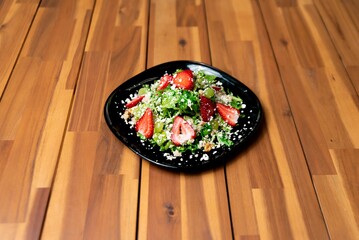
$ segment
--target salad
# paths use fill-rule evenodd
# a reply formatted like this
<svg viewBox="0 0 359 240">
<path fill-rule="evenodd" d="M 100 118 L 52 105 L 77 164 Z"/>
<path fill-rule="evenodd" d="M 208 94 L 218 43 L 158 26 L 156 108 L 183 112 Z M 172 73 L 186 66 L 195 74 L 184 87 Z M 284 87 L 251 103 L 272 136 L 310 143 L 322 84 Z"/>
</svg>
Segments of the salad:
<svg viewBox="0 0 359 240">
<path fill-rule="evenodd" d="M 142 140 L 160 148 L 161 151 L 167 151 L 172 153 L 172 157 L 167 153 L 168 159 L 172 159 L 179 156 L 186 151 L 193 151 L 200 150 L 207 152 L 223 147 L 229 147 L 234 144 L 232 134 L 239 134 L 232 129 L 238 124 L 239 118 L 244 117 L 240 110 L 246 107 L 241 98 L 224 89 L 221 82 L 215 76 L 206 74 L 202 71 L 194 72 L 188 69 L 179 69 L 172 73 L 165 73 L 162 77 L 151 84 L 143 85 L 135 94 L 131 94 L 127 99 L 122 102 L 125 106 L 122 117 L 129 126 L 134 129 Z"/>
</svg>

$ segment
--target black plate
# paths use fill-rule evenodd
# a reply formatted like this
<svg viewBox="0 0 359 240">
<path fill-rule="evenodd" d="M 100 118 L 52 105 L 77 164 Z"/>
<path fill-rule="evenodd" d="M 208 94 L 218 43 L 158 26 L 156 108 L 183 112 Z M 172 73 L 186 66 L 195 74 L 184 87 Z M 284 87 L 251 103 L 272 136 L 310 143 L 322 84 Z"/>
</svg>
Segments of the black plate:
<svg viewBox="0 0 359 240">
<path fill-rule="evenodd" d="M 113 134 L 133 151 L 143 158 L 155 164 L 172 169 L 185 170 L 200 170 L 204 168 L 222 163 L 234 155 L 238 153 L 257 131 L 259 127 L 262 117 L 262 111 L 260 103 L 255 94 L 247 87 L 236 79 L 222 71 L 206 64 L 190 61 L 174 61 L 161 64 L 144 71 L 128 80 L 115 89 L 108 98 L 105 105 L 104 113 L 106 121 Z M 246 107 L 240 112 L 246 116 L 239 119 L 239 124 L 232 130 L 240 133 L 241 137 L 232 139 L 235 143 L 232 147 L 228 148 L 224 147 L 220 149 L 216 149 L 205 153 L 199 150 L 196 152 L 186 152 L 176 159 L 169 160 L 163 155 L 167 152 L 160 151 L 159 148 L 142 141 L 136 134 L 135 130 L 128 125 L 121 117 L 125 109 L 123 102 L 132 94 L 136 93 L 144 84 L 151 84 L 156 80 L 163 76 L 165 72 L 172 73 L 178 69 L 190 69 L 195 72 L 202 70 L 207 74 L 217 76 L 217 79 L 223 83 L 223 87 L 230 90 L 235 95 L 241 97 Z M 203 154 L 208 154 L 208 160 L 203 160 Z"/>
</svg>

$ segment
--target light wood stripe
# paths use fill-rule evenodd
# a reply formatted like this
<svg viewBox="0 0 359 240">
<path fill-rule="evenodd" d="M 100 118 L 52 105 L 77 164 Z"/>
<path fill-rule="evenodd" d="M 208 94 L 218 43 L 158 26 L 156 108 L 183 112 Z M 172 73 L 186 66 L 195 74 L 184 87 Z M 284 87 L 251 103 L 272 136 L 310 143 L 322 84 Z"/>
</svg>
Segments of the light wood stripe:
<svg viewBox="0 0 359 240">
<path fill-rule="evenodd" d="M 79 58 L 83 51 L 71 51 L 71 49 L 83 49 L 89 23 L 87 12 L 92 10 L 85 5 L 71 5 L 72 1 L 62 1 L 52 6 L 48 6 L 45 0 L 38 10 L 6 89 L 2 97 L 0 109 L 1 141 L 7 143 L 11 142 L 10 152 L 5 155 L 0 155 L 3 168 L 0 179 L 0 188 L 2 192 L 0 199 L 2 206 L 0 211 L 1 225 L 13 224 L 9 233 L 6 227 L 0 226 L 2 236 L 2 229 L 10 239 L 35 239 L 40 237 L 60 148 L 62 143 L 63 132 L 67 121 L 73 93 L 73 89 L 69 89 L 70 93 L 66 91 L 66 81 L 75 82 L 68 73 L 73 69 L 79 69 Z M 25 12 L 24 6 L 28 7 L 26 11 L 29 11 L 36 6 L 36 2 L 21 3 L 17 3 Z M 18 16 L 19 21 L 26 20 L 29 25 L 32 18 L 23 12 L 23 16 Z M 14 43 L 21 39 L 23 34 L 19 32 L 19 38 Z M 58 114 L 64 114 L 58 119 Z M 25 31 L 23 25 L 21 31 Z M 62 108 L 57 108 L 60 104 Z"/>
<path fill-rule="evenodd" d="M 206 4 L 208 8 L 216 9 L 216 13 L 222 17 L 220 21 L 213 15 L 208 15 L 210 39 L 213 59 L 213 64 L 223 69 L 227 69 L 235 76 L 253 89 L 260 98 L 262 102 L 266 118 L 265 125 L 256 143 L 227 166 L 227 173 L 234 233 L 236 238 L 256 236 L 267 239 L 329 239 L 311 180 L 295 127 L 289 104 L 281 80 L 281 76 L 273 59 L 272 50 L 273 43 L 267 37 L 266 25 L 270 32 L 280 37 L 278 42 L 282 44 L 290 38 L 283 35 L 291 32 L 278 26 L 274 27 L 269 24 L 292 22 L 299 23 L 299 26 L 306 26 L 295 8 L 284 8 L 293 19 L 279 21 L 278 17 L 276 1 L 249 1 L 237 1 L 231 3 L 237 6 L 246 6 L 241 12 L 231 15 L 225 14 L 228 7 L 226 3 L 210 2 Z M 312 64 L 322 66 L 322 62 L 317 52 L 305 49 L 309 53 L 295 60 L 295 64 Z M 290 49 L 277 57 L 289 61 L 294 57 L 285 55 L 289 53 L 303 50 L 305 42 L 295 42 L 294 45 L 299 49 Z M 227 18 L 239 25 L 227 30 L 223 27 L 220 28 L 220 39 L 217 30 Z M 247 28 L 240 28 L 240 21 L 249 22 L 255 28 L 246 32 Z M 241 37 L 234 40 L 227 36 L 236 35 Z M 281 1 L 286 7 L 288 2 Z M 242 219 L 248 220 L 253 219 L 250 223 Z M 246 227 L 249 223 L 253 228 Z M 310 36 L 307 41 L 313 41 Z M 277 62 L 280 66 L 285 63 Z M 243 187 L 244 182 L 249 185 Z M 299 35 L 306 32 L 298 32 Z M 246 193 L 250 195 L 243 196 Z"/>
<path fill-rule="evenodd" d="M 0 5 L 0 239 L 235 239 L 248 240 L 271 239 L 359 239 L 359 171 L 358 167 L 359 145 L 359 48 L 357 42 L 359 35 L 359 1 L 352 0 L 79 0 L 1 0 Z M 154 65 L 178 59 L 186 59 L 208 63 L 234 76 L 252 89 L 262 102 L 265 118 L 263 126 L 254 142 L 223 166 L 194 174 L 172 172 L 144 161 L 118 140 L 108 128 L 103 117 L 103 106 L 108 95 L 118 86 L 131 77 Z"/>
<path fill-rule="evenodd" d="M 40 2 L 39 0 L 34 0 L 25 2 L 21 2 L 14 0 L 3 0 L 0 5 L 0 57 L 0 97 L 2 96 L 10 76 L 15 65 L 22 46 L 26 38 L 26 36 L 31 26 L 33 18 L 35 17 L 38 6 Z"/>
<path fill-rule="evenodd" d="M 145 54 L 146 48 L 145 41 L 147 33 L 147 14 L 136 14 L 142 10 L 146 13 L 148 8 L 147 1 L 104 1 L 96 1 L 86 46 L 70 118 L 67 129 L 52 193 L 42 234 L 42 239 L 76 239 L 80 238 L 91 239 L 133 239 L 136 235 L 136 229 L 140 165 L 140 159 L 114 136 L 108 128 L 103 117 L 103 106 L 108 95 L 120 84 L 128 78 L 143 70 L 145 65 Z M 66 203 L 59 207 L 58 201 Z"/>
<path fill-rule="evenodd" d="M 148 219 L 141 219 L 139 227 L 139 239 L 165 239 L 169 238 L 180 239 L 231 239 L 231 228 L 224 176 L 223 167 L 204 174 L 194 175 L 187 175 L 169 172 L 156 166 L 142 163 L 140 210 L 140 216 L 144 216 Z M 181 59 L 188 59 L 206 62 L 210 62 L 208 48 L 200 47 L 207 44 L 206 28 L 203 24 L 205 20 L 203 1 L 185 1 L 177 4 L 183 8 L 177 6 L 175 1 L 153 1 L 151 5 L 148 65 L 152 66 L 167 61 Z M 217 194 L 209 194 L 209 188 Z M 186 9 L 196 9 L 195 13 Z M 148 188 L 142 188 L 142 184 Z M 177 48 L 177 52 L 172 50 Z"/>
<path fill-rule="evenodd" d="M 354 122 L 358 122 L 358 96 L 352 84 L 353 79 L 349 78 L 345 69 L 352 54 L 358 52 L 354 47 L 350 53 L 346 52 L 351 40 L 340 43 L 336 31 L 340 31 L 340 28 L 334 29 L 319 1 L 308 1 L 304 3 L 298 1 L 296 5 L 288 9 L 275 5 L 274 1 L 260 1 L 260 6 L 263 11 L 263 15 L 269 30 L 268 31 L 284 85 L 302 145 L 322 212 L 327 225 L 329 234 L 332 239 L 356 239 L 359 224 L 348 212 L 347 207 L 352 206 L 356 209 L 357 204 L 353 202 L 349 204 L 347 198 L 341 197 L 343 189 L 348 188 L 348 182 L 338 180 L 344 174 L 338 171 L 337 163 L 331 152 L 332 148 L 350 152 L 356 151 L 359 138 L 357 126 Z M 315 49 L 308 48 L 284 53 L 276 45 L 282 43 L 283 35 L 289 33 L 283 37 L 286 41 L 285 48 L 297 44 L 299 34 L 305 35 L 299 39 L 304 42 L 308 39 L 307 45 L 311 42 L 315 42 Z M 336 1 L 326 1 L 325 8 L 334 10 L 333 14 L 337 17 L 344 12 L 344 5 Z M 347 21 L 350 30 L 353 25 L 350 19 L 343 17 L 338 21 Z M 281 26 L 283 30 L 277 31 L 276 22 L 286 22 L 287 24 Z M 315 53 L 320 62 L 308 57 Z M 292 54 L 286 59 L 279 57 L 284 54 Z M 338 59 L 337 51 L 342 55 L 342 59 Z M 298 34 L 291 34 L 295 28 Z M 358 34 L 356 30 L 349 34 Z M 338 192 L 333 196 L 334 188 Z M 305 63 L 299 59 L 306 59 Z M 298 28 L 297 21 L 301 24 Z M 278 19 L 272 21 L 273 17 Z"/>
</svg>

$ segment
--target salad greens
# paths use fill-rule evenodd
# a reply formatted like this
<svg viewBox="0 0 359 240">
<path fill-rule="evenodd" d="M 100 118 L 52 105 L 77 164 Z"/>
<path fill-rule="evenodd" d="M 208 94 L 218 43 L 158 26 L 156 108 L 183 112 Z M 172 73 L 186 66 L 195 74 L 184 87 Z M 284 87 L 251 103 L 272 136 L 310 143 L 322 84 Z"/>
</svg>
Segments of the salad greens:
<svg viewBox="0 0 359 240">
<path fill-rule="evenodd" d="M 124 103 L 127 103 L 139 96 L 144 95 L 144 99 L 135 106 L 130 108 L 126 108 L 121 117 L 133 128 L 146 110 L 150 108 L 153 113 L 154 129 L 152 137 L 148 139 L 137 133 L 143 140 L 155 145 L 159 146 L 161 151 L 169 150 L 176 155 L 186 151 L 202 150 L 206 152 L 225 146 L 229 147 L 233 145 L 231 138 L 232 134 L 237 134 L 232 131 L 233 127 L 226 122 L 216 110 L 210 121 L 204 122 L 201 117 L 201 111 L 200 96 L 204 96 L 215 103 L 219 103 L 227 105 L 239 110 L 245 107 L 245 105 L 240 97 L 234 95 L 224 89 L 221 82 L 214 75 L 207 75 L 204 71 L 193 72 L 193 79 L 194 85 L 192 90 L 182 89 L 170 84 L 162 90 L 158 90 L 160 83 L 160 79 L 156 80 L 154 83 L 142 86 L 137 93 L 130 96 Z M 179 146 L 175 144 L 171 141 L 172 127 L 176 116 L 180 116 L 191 125 L 196 134 L 196 137 Z M 183 70 L 180 69 L 172 74 L 174 76 Z"/>
</svg>

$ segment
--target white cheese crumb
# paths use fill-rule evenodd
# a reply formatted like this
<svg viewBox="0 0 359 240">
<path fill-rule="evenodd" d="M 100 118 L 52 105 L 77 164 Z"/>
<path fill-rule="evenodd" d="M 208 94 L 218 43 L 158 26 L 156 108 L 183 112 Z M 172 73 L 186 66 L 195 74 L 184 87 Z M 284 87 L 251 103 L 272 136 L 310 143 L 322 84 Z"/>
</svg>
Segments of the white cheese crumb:
<svg viewBox="0 0 359 240">
<path fill-rule="evenodd" d="M 200 160 L 200 161 L 205 160 L 205 161 L 209 160 L 209 156 L 207 154 L 203 154 L 203 155 Z"/>
</svg>

